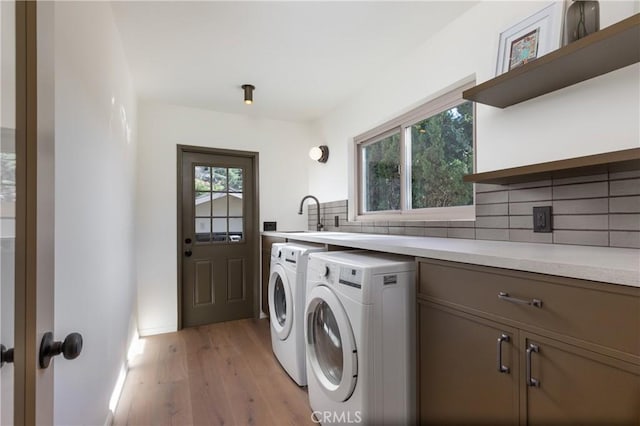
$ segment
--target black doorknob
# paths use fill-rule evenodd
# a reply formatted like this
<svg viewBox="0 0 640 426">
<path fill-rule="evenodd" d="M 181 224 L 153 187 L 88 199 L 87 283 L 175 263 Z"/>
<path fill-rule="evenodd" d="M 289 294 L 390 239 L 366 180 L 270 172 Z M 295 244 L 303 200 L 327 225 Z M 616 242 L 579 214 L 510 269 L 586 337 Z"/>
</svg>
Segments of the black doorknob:
<svg viewBox="0 0 640 426">
<path fill-rule="evenodd" d="M 185 253 L 184 253 L 186 257 L 191 257 L 192 255 L 192 251 L 190 250 L 186 250 Z"/>
<path fill-rule="evenodd" d="M 13 363 L 14 359 L 14 350 L 13 348 L 7 349 L 4 345 L 0 345 L 0 368 L 6 363 Z"/>
<path fill-rule="evenodd" d="M 54 341 L 52 332 L 46 332 L 43 337 L 41 343 L 39 355 L 39 363 L 41 368 L 46 368 L 49 366 L 51 358 L 62 353 L 65 359 L 71 360 L 77 358 L 81 353 L 83 345 L 83 339 L 80 333 L 71 333 L 65 338 L 63 342 L 58 341 Z"/>
</svg>

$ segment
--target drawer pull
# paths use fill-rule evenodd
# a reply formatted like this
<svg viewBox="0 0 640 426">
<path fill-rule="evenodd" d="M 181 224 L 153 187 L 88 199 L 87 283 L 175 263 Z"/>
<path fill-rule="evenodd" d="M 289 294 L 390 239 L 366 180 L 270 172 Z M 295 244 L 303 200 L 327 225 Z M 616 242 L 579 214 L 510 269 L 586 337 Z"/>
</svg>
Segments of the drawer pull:
<svg viewBox="0 0 640 426">
<path fill-rule="evenodd" d="M 502 342 L 508 342 L 510 341 L 510 337 L 506 334 L 502 334 L 497 340 L 497 368 L 498 372 L 503 373 L 507 373 L 507 375 L 510 371 L 509 367 L 502 364 Z"/>
<path fill-rule="evenodd" d="M 498 296 L 499 299 L 513 303 L 526 305 L 541 308 L 542 306 L 542 301 L 538 299 L 534 299 L 530 300 L 516 298 L 511 296 L 505 292 L 500 292 Z"/>
<path fill-rule="evenodd" d="M 532 361 L 532 353 L 539 353 L 539 346 L 531 342 L 526 350 L 526 380 L 527 386 L 534 387 L 540 387 L 540 381 L 532 377 L 531 367 Z"/>
</svg>

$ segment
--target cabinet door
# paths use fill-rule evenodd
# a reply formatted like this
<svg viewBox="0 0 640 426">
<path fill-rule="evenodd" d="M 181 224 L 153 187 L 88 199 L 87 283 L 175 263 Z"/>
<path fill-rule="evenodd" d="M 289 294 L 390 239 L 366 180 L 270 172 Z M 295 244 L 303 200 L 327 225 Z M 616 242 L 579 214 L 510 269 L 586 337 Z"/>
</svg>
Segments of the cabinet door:
<svg viewBox="0 0 640 426">
<path fill-rule="evenodd" d="M 522 414 L 524 423 L 531 425 L 570 424 L 585 424 L 640 425 L 640 366 L 627 363 L 580 348 L 530 333 L 521 332 L 522 363 L 523 369 Z M 528 382 L 531 378 L 539 384 L 532 387 Z M 530 378 L 527 371 L 527 363 L 530 363 Z M 535 345 L 535 349 L 526 352 L 531 345 Z"/>
<path fill-rule="evenodd" d="M 420 424 L 470 424 L 474 423 L 499 424 L 516 424 L 518 420 L 518 383 L 519 357 L 517 351 L 518 336 L 516 330 L 496 323 L 420 300 L 418 304 L 418 357 L 419 379 L 418 399 Z M 509 372 L 498 372 L 498 358 L 501 351 L 502 365 L 509 368 Z M 508 336 L 508 341 L 503 341 L 498 346 L 498 339 L 503 335 Z"/>
</svg>

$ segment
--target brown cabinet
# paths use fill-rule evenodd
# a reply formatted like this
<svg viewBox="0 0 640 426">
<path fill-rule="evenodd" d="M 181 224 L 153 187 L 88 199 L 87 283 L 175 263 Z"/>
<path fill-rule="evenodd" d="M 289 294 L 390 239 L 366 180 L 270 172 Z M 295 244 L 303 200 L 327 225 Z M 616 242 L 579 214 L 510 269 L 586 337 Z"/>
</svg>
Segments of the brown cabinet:
<svg viewBox="0 0 640 426">
<path fill-rule="evenodd" d="M 463 264 L 423 259 L 419 266 L 418 315 L 419 418 L 421 424 L 470 423 L 515 424 L 640 424 L 640 292 L 640 288 L 620 286 Z"/>
<path fill-rule="evenodd" d="M 281 243 L 286 241 L 284 238 L 268 236 L 262 236 L 261 253 L 261 265 L 262 275 L 261 286 L 261 307 L 263 312 L 269 317 L 268 289 L 270 270 L 270 265 L 271 245 L 274 243 Z"/>
<path fill-rule="evenodd" d="M 527 381 L 528 377 L 526 367 L 524 373 L 524 383 L 522 387 L 524 408 L 523 413 L 523 423 L 531 425 L 570 424 L 583 424 L 636 425 L 640 424 L 640 377 L 638 365 L 629 364 L 608 357 L 600 356 L 594 352 L 531 333 L 522 333 L 521 348 L 535 347 L 537 351 L 523 351 L 525 366 L 530 363 L 531 378 L 537 385 L 531 386 Z"/>
<path fill-rule="evenodd" d="M 418 316 L 420 334 L 418 350 L 420 354 L 419 371 L 419 403 L 421 424 L 475 424 L 480 419 L 490 419 L 495 424 L 513 424 L 518 422 L 518 380 L 517 375 L 519 359 L 517 349 L 517 331 L 510 327 L 445 308 L 429 302 L 419 301 Z M 497 372 L 497 364 L 500 357 L 503 373 Z"/>
</svg>

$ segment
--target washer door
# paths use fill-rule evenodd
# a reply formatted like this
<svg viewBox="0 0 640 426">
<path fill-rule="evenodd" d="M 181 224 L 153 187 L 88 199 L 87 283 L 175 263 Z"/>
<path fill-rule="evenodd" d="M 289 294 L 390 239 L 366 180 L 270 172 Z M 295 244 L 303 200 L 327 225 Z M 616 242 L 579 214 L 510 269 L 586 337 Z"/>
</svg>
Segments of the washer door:
<svg viewBox="0 0 640 426">
<path fill-rule="evenodd" d="M 321 285 L 313 288 L 307 299 L 307 303 L 305 319 L 305 329 L 307 352 L 311 374 L 316 377 L 325 393 L 332 399 L 338 402 L 346 401 L 353 392 L 357 378 L 357 353 L 352 328 L 345 311 L 337 296 L 329 287 Z"/>
<path fill-rule="evenodd" d="M 294 310 L 291 287 L 285 270 L 281 265 L 275 264 L 271 269 L 268 290 L 268 296 L 271 319 L 271 324 L 277 335 L 280 340 L 286 339 L 289 335 L 293 321 Z"/>
</svg>

